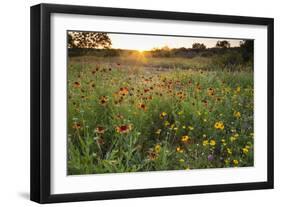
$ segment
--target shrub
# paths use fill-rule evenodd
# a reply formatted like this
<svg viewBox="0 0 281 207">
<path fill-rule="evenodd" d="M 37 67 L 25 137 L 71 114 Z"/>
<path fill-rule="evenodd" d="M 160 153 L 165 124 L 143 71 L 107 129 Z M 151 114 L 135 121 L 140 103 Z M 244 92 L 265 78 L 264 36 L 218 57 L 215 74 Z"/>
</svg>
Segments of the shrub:
<svg viewBox="0 0 281 207">
<path fill-rule="evenodd" d="M 239 66 L 243 64 L 243 59 L 241 53 L 240 53 L 237 51 L 230 51 L 232 52 L 227 52 L 223 54 L 216 56 L 213 57 L 212 61 L 214 66 L 217 67 L 221 68 L 224 70 L 229 70 L 233 71 L 238 68 L 240 68 Z"/>
</svg>

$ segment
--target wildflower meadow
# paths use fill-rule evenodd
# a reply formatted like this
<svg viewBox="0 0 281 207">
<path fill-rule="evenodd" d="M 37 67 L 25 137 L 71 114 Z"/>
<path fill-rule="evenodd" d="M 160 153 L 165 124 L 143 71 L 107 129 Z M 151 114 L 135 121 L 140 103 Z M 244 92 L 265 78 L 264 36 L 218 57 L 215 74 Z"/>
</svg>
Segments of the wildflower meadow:
<svg viewBox="0 0 281 207">
<path fill-rule="evenodd" d="M 170 170 L 186 170 L 253 166 L 254 154 L 254 109 L 253 66 L 249 60 L 244 61 L 243 51 L 241 46 L 234 48 L 222 48 L 218 47 L 212 50 L 204 48 L 194 48 L 178 54 L 176 50 L 164 48 L 153 52 L 149 51 L 102 49 L 86 49 L 68 49 L 67 85 L 68 97 L 67 113 L 68 117 L 67 127 L 68 153 L 67 166 L 69 175 Z M 115 40 L 111 39 L 113 46 Z M 73 51 L 78 54 L 71 55 Z"/>
</svg>

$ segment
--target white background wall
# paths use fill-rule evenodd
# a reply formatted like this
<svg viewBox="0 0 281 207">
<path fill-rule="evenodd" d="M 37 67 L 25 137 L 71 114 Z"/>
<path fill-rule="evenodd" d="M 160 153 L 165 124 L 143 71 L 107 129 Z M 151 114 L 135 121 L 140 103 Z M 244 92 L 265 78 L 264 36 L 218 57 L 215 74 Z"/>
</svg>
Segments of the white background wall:
<svg viewBox="0 0 281 207">
<path fill-rule="evenodd" d="M 280 45 L 281 29 L 281 19 L 280 6 L 277 0 L 257 1 L 234 0 L 236 1 L 216 0 L 195 0 L 191 1 L 185 0 L 175 0 L 171 1 L 157 0 L 138 0 L 140 1 L 126 0 L 121 1 L 115 0 L 82 0 L 78 1 L 72 0 L 67 1 L 59 0 L 55 1 L 51 0 L 47 1 L 42 0 L 20 1 L 7 0 L 1 2 L 0 20 L 1 24 L 0 41 L 0 140 L 0 206 L 36 206 L 37 204 L 29 201 L 29 111 L 29 74 L 29 6 L 42 2 L 49 3 L 76 4 L 98 6 L 122 7 L 127 8 L 165 10 L 188 12 L 208 13 L 252 16 L 275 17 L 275 136 L 275 190 L 266 190 L 190 195 L 162 197 L 129 199 L 75 203 L 56 204 L 51 206 L 120 206 L 124 207 L 129 206 L 217 206 L 252 206 L 259 205 L 263 206 L 272 203 L 272 207 L 278 205 L 281 201 L 281 186 L 280 173 L 281 167 L 279 147 L 281 143 L 279 138 L 281 134 L 280 127 L 281 110 L 278 107 L 281 103 L 279 92 L 281 88 L 281 83 L 280 79 L 281 57 Z"/>
</svg>

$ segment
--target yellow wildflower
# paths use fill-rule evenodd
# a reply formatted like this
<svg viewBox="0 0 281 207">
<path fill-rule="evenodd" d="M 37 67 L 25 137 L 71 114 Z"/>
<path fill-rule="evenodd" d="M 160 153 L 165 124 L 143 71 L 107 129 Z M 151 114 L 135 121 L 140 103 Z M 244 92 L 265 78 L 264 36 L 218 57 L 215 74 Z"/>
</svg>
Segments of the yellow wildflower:
<svg viewBox="0 0 281 207">
<path fill-rule="evenodd" d="M 177 152 L 182 153 L 183 153 L 183 149 L 181 147 L 177 147 L 176 150 Z"/>
<path fill-rule="evenodd" d="M 208 140 L 204 140 L 202 144 L 204 145 L 202 146 L 208 146 L 209 142 Z"/>
<path fill-rule="evenodd" d="M 158 143 L 157 145 L 155 145 L 154 149 L 156 153 L 159 153 L 161 149 L 161 147 Z"/>
<path fill-rule="evenodd" d="M 242 149 L 242 150 L 244 154 L 247 154 L 249 151 L 249 149 L 245 147 Z"/>
<path fill-rule="evenodd" d="M 209 141 L 211 142 L 209 143 L 211 146 L 215 146 L 216 145 L 216 141 L 213 139 Z"/>
<path fill-rule="evenodd" d="M 238 165 L 239 163 L 239 161 L 235 159 L 234 158 L 233 163 L 234 165 Z"/>
<path fill-rule="evenodd" d="M 166 112 L 162 112 L 160 115 L 161 120 L 162 119 L 166 116 L 167 116 L 167 113 Z"/>
<path fill-rule="evenodd" d="M 185 143 L 187 143 L 190 139 L 191 138 L 187 135 L 183 135 L 185 136 L 182 136 L 181 141 Z"/>
<path fill-rule="evenodd" d="M 171 124 L 167 121 L 165 121 L 164 124 L 165 126 L 169 126 Z"/>
<path fill-rule="evenodd" d="M 235 111 L 233 115 L 237 118 L 240 118 L 241 116 L 241 114 L 238 110 L 236 113 Z"/>
<path fill-rule="evenodd" d="M 236 91 L 238 94 L 241 90 L 242 89 L 238 86 L 236 89 Z"/>
<path fill-rule="evenodd" d="M 227 148 L 227 152 L 230 156 L 232 154 L 232 150 L 229 148 Z"/>
<path fill-rule="evenodd" d="M 159 135 L 161 133 L 161 129 L 158 129 L 155 133 Z"/>
<path fill-rule="evenodd" d="M 180 111 L 179 110 L 178 115 L 181 115 L 185 112 L 181 111 Z"/>
<path fill-rule="evenodd" d="M 237 138 L 233 136 L 231 136 L 230 139 L 231 143 L 232 142 L 236 141 Z"/>
<path fill-rule="evenodd" d="M 220 129 L 223 130 L 224 129 L 224 125 L 222 121 L 218 121 L 220 122 L 216 122 L 214 126 L 216 129 Z"/>
</svg>

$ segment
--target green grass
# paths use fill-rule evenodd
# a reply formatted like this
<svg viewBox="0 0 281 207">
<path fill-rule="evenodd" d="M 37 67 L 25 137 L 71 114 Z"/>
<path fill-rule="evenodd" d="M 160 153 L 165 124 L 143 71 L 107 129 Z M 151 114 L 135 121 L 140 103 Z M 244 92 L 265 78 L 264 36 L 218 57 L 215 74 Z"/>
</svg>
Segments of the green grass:
<svg viewBox="0 0 281 207">
<path fill-rule="evenodd" d="M 83 174 L 128 172 L 166 170 L 195 169 L 253 166 L 253 73 L 248 70 L 237 72 L 231 72 L 218 68 L 214 70 L 200 70 L 200 68 L 214 68 L 210 59 L 200 57 L 187 60 L 182 58 L 152 58 L 148 59 L 140 58 L 115 58 L 77 57 L 69 59 L 68 72 L 68 174 Z"/>
</svg>

